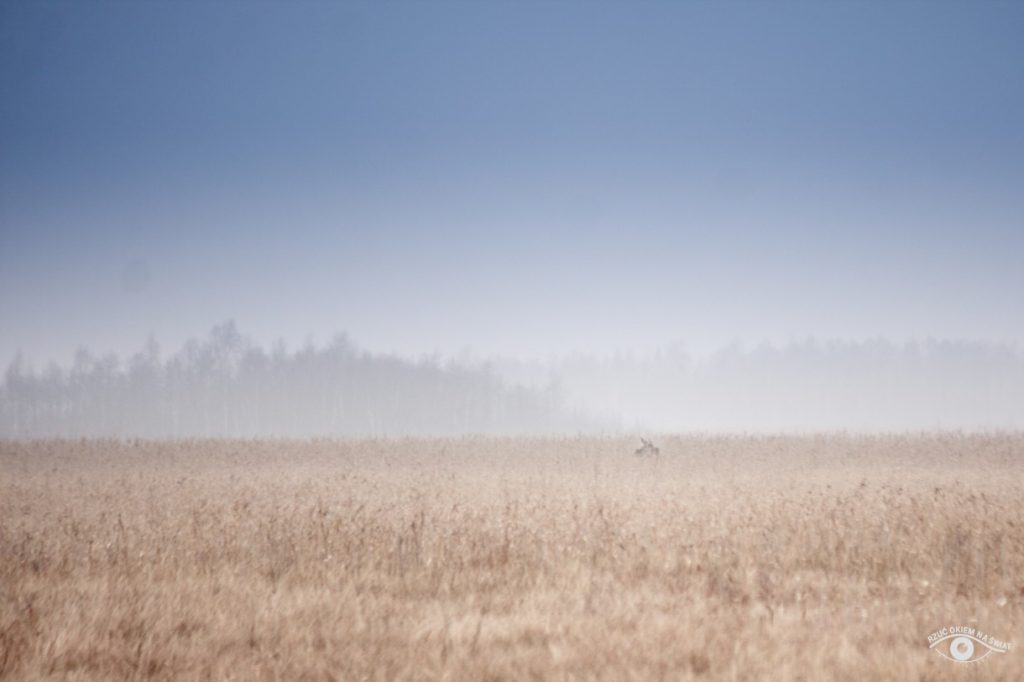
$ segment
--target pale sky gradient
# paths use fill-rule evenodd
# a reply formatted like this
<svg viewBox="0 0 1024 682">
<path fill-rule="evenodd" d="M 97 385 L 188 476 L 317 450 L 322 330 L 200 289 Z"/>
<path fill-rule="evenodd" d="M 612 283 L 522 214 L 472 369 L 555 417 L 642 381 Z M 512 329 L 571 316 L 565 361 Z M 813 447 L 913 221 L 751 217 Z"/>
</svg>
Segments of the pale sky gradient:
<svg viewBox="0 0 1024 682">
<path fill-rule="evenodd" d="M 365 348 L 407 354 L 472 352 L 524 357 L 579 351 L 646 350 L 675 343 L 700 351 L 737 339 L 944 337 L 1024 342 L 1024 3 L 726 3 L 15 3 L 0 4 L 0 362 L 22 350 L 35 361 L 68 360 L 76 345 L 129 353 L 154 333 L 168 351 L 229 317 L 261 344 L 282 336 L 293 344 L 346 331 Z"/>
</svg>

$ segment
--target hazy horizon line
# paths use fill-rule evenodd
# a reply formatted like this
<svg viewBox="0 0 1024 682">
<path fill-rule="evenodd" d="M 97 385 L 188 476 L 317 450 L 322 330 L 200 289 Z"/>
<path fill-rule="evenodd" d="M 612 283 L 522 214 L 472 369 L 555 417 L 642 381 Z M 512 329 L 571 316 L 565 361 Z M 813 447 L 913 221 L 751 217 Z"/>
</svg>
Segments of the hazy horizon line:
<svg viewBox="0 0 1024 682">
<path fill-rule="evenodd" d="M 146 340 L 128 352 L 111 349 L 100 350 L 83 343 L 77 345 L 76 350 L 63 358 L 50 357 L 40 360 L 21 347 L 3 363 L 5 369 L 17 364 L 30 370 L 56 365 L 62 368 L 70 366 L 78 353 L 84 352 L 96 359 L 115 357 L 120 361 L 128 360 L 146 350 L 148 345 L 155 343 L 162 358 L 172 356 L 186 350 L 190 345 L 208 340 L 217 330 L 229 328 L 235 332 L 246 347 L 269 353 L 279 348 L 290 355 L 308 349 L 323 350 L 341 341 L 361 353 L 413 362 L 431 361 L 445 363 L 456 362 L 473 365 L 486 364 L 491 362 L 536 365 L 575 360 L 600 361 L 620 359 L 642 361 L 666 356 L 679 356 L 700 363 L 728 353 L 750 354 L 761 350 L 780 351 L 798 348 L 813 348 L 822 349 L 880 345 L 902 349 L 931 345 L 968 346 L 1009 351 L 1015 354 L 1024 353 L 1024 340 L 965 336 L 941 336 L 933 334 L 896 338 L 880 334 L 842 337 L 838 336 L 791 335 L 784 341 L 766 336 L 756 340 L 737 336 L 716 344 L 706 344 L 711 350 L 697 350 L 683 337 L 668 340 L 656 346 L 620 348 L 613 350 L 553 350 L 545 355 L 478 351 L 467 345 L 457 351 L 439 349 L 411 353 L 365 346 L 349 331 L 336 331 L 325 339 L 317 339 L 317 335 L 306 333 L 304 341 L 297 342 L 282 335 L 267 343 L 239 329 L 232 317 L 210 327 L 205 335 L 190 335 L 183 342 L 165 347 L 155 331 L 148 334 Z"/>
</svg>

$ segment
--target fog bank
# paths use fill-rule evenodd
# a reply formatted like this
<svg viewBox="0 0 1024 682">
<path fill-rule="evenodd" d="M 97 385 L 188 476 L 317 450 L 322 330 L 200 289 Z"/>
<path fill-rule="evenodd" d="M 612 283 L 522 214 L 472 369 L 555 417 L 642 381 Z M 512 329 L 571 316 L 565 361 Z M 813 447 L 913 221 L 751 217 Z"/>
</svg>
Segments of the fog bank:
<svg viewBox="0 0 1024 682">
<path fill-rule="evenodd" d="M 1024 428 L 1024 352 L 1012 345 L 975 341 L 926 340 L 900 343 L 880 339 L 868 341 L 802 341 L 780 346 L 765 344 L 747 349 L 737 343 L 701 359 L 678 350 L 643 356 L 574 356 L 533 364 L 509 362 L 498 364 L 506 375 L 528 384 L 554 372 L 571 404 L 619 416 L 626 429 L 656 431 L 796 432 L 813 430 L 890 431 L 949 429 L 983 430 Z"/>
<path fill-rule="evenodd" d="M 19 355 L 7 368 L 0 394 L 0 438 L 103 436 L 138 437 L 376 436 L 704 431 L 710 432 L 889 431 L 948 429 L 980 430 L 1024 428 L 1024 353 L 1014 346 L 976 341 L 925 340 L 898 344 L 883 340 L 858 342 L 814 341 L 746 348 L 735 344 L 701 359 L 676 349 L 643 356 L 562 356 L 542 361 L 446 359 L 435 356 L 413 360 L 361 350 L 344 335 L 319 348 L 311 343 L 293 351 L 278 343 L 268 351 L 250 341 L 230 322 L 215 327 L 204 341 L 192 341 L 165 359 L 155 339 L 129 359 L 80 350 L 70 365 L 34 368 Z"/>
</svg>

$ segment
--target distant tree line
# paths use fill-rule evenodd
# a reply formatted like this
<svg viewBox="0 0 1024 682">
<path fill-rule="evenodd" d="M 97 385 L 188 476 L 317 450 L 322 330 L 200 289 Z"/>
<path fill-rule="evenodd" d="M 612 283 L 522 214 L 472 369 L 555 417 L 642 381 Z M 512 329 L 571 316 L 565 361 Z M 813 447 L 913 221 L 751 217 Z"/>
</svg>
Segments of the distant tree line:
<svg viewBox="0 0 1024 682">
<path fill-rule="evenodd" d="M 644 356 L 568 356 L 543 363 L 444 361 L 432 357 L 416 361 L 363 351 L 341 335 L 322 348 L 310 344 L 290 352 L 281 342 L 267 351 L 248 341 L 231 322 L 215 327 L 205 341 L 192 341 L 164 360 L 154 339 L 128 360 L 78 351 L 69 368 L 52 364 L 38 371 L 18 357 L 8 366 L 0 392 L 0 437 L 98 436 L 149 437 L 238 436 L 331 436 L 580 433 L 628 428 L 643 431 L 764 431 L 1024 428 L 1024 352 L 1013 346 L 981 342 L 931 340 L 899 344 L 883 340 L 859 342 L 804 342 L 744 349 L 736 344 L 699 360 L 677 349 Z"/>
<path fill-rule="evenodd" d="M 291 353 L 280 342 L 268 352 L 242 337 L 232 321 L 215 327 L 205 341 L 189 341 L 179 352 L 164 360 L 155 339 L 125 362 L 113 355 L 97 357 L 82 348 L 67 368 L 52 363 L 40 372 L 28 367 L 20 356 L 9 365 L 0 394 L 0 438 L 105 436 L 138 437 L 438 435 L 473 433 L 508 434 L 586 431 L 598 427 L 591 417 L 565 409 L 562 393 L 554 381 L 543 387 L 511 386 L 485 365 L 440 361 L 435 358 L 414 361 L 362 351 L 341 335 L 323 348 L 309 344 Z"/>
</svg>

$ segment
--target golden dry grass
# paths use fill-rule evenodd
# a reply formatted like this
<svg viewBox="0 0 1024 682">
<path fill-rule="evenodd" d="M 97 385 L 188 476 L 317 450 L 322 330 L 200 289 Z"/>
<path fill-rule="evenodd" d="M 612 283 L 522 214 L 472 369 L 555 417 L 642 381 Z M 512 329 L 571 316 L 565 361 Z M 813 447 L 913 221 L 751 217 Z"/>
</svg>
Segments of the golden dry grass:
<svg viewBox="0 0 1024 682">
<path fill-rule="evenodd" d="M 945 624 L 968 623 L 1017 643 L 1024 635 L 1024 435 L 944 436 L 660 438 L 661 463 L 638 462 L 627 439 L 487 439 L 378 441 L 10 442 L 0 444 L 0 676 L 16 679 L 484 679 L 865 680 L 1024 679 L 1024 659 L 1018 649 L 969 665 L 955 665 L 927 649 L 926 635 Z"/>
</svg>

